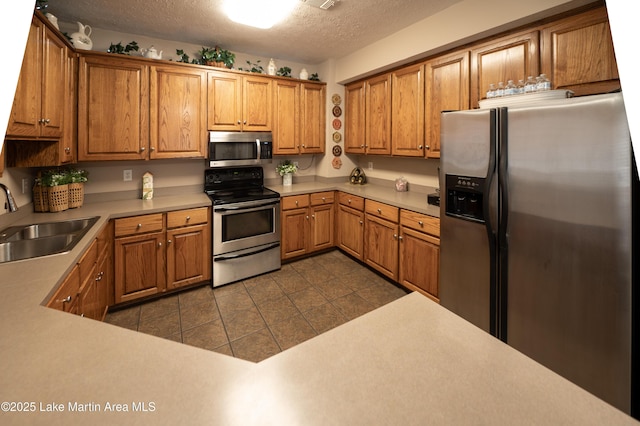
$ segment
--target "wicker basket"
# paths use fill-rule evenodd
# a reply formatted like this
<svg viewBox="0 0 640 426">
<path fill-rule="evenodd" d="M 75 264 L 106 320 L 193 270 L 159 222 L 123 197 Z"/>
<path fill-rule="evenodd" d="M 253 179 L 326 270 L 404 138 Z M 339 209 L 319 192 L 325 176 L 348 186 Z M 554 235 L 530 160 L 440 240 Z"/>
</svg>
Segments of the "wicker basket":
<svg viewBox="0 0 640 426">
<path fill-rule="evenodd" d="M 220 61 L 208 61 L 205 63 L 209 66 L 223 68 L 227 68 L 224 62 Z"/>
<path fill-rule="evenodd" d="M 67 210 L 69 207 L 69 184 L 50 187 L 48 189 L 49 211 L 52 212 L 57 212 Z"/>
<path fill-rule="evenodd" d="M 33 196 L 34 212 L 49 212 L 48 188 L 40 186 L 34 186 L 33 191 Z"/>
<path fill-rule="evenodd" d="M 69 187 L 68 206 L 70 208 L 77 208 L 83 206 L 84 192 L 84 183 L 72 183 L 67 185 Z"/>
</svg>

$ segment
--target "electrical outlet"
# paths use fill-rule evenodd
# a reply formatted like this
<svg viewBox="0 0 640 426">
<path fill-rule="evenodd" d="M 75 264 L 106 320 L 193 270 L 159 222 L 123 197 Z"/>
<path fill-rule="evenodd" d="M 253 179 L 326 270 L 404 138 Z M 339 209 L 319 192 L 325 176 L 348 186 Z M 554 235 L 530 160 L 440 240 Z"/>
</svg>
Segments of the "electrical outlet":
<svg viewBox="0 0 640 426">
<path fill-rule="evenodd" d="M 132 170 L 128 169 L 130 170 L 124 170 L 123 173 L 123 181 L 132 181 Z"/>
<path fill-rule="evenodd" d="M 368 163 L 368 170 L 373 170 L 373 163 L 374 162 L 370 161 Z"/>
<path fill-rule="evenodd" d="M 298 167 L 298 163 L 299 162 L 295 161 L 293 162 L 294 166 Z"/>
<path fill-rule="evenodd" d="M 29 179 L 27 178 L 23 178 L 22 181 L 22 194 L 24 194 L 28 193 L 30 185 L 29 184 Z"/>
</svg>

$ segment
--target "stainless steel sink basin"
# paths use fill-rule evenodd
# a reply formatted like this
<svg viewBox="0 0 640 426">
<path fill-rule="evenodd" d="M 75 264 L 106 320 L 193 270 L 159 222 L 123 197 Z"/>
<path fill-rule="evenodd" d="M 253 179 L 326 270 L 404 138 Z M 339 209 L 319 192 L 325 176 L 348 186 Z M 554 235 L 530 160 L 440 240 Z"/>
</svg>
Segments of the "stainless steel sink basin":
<svg viewBox="0 0 640 426">
<path fill-rule="evenodd" d="M 0 232 L 0 263 L 51 255 L 70 251 L 98 219 L 98 217 L 86 218 L 9 227 Z"/>
</svg>

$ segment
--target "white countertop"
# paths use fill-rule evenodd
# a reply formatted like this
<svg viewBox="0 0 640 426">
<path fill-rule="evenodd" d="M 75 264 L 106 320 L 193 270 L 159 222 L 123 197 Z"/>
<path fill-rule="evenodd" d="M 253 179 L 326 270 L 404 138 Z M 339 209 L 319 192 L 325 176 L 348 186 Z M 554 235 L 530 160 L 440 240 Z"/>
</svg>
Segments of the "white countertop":
<svg viewBox="0 0 640 426">
<path fill-rule="evenodd" d="M 638 424 L 632 419 L 416 292 L 257 364 L 47 308 L 41 305 L 108 219 L 135 214 L 207 205 L 209 199 L 202 194 L 154 199 L 151 203 L 139 200 L 91 204 L 64 213 L 27 215 L 19 222 L 41 221 L 100 215 L 101 219 L 71 253 L 0 265 L 0 383 L 0 424 L 208 424 L 244 425 L 501 424 Z M 4 412 L 5 407 L 34 409 L 30 412 Z M 87 408 L 87 412 L 69 412 L 74 406 Z M 110 408 L 128 409 L 128 412 L 106 411 Z M 143 404 L 147 411 L 132 411 Z M 62 407 L 62 413 L 45 410 Z"/>
</svg>

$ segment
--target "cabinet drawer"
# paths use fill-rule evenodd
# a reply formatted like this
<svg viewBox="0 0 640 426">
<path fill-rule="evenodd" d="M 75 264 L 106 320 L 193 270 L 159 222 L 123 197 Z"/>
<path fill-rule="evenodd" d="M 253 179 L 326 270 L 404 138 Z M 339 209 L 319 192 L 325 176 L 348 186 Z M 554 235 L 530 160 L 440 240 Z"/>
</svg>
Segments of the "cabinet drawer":
<svg viewBox="0 0 640 426">
<path fill-rule="evenodd" d="M 333 191 L 329 191 L 325 192 L 314 193 L 310 194 L 310 202 L 312 206 L 322 205 L 327 204 L 333 204 L 335 196 Z"/>
<path fill-rule="evenodd" d="M 402 226 L 407 227 L 435 236 L 439 238 L 440 234 L 440 219 L 434 217 L 403 209 L 400 213 L 400 221 Z"/>
<path fill-rule="evenodd" d="M 204 207 L 202 208 L 198 208 L 186 210 L 167 212 L 167 228 L 173 228 L 191 225 L 202 224 L 207 223 L 209 217 L 208 212 L 208 208 Z"/>
<path fill-rule="evenodd" d="M 348 206 L 360 211 L 364 211 L 364 198 L 346 193 L 340 191 L 339 196 L 339 203 L 343 205 Z"/>
<path fill-rule="evenodd" d="M 157 231 L 161 231 L 163 228 L 163 216 L 162 212 L 157 214 L 154 214 L 139 216 L 117 219 L 115 221 L 115 236 L 118 237 L 128 235 L 134 235 Z"/>
<path fill-rule="evenodd" d="M 382 203 L 367 199 L 365 203 L 365 209 L 367 214 L 369 214 L 386 219 L 395 223 L 398 223 L 399 208 Z"/>
<path fill-rule="evenodd" d="M 305 194 L 301 195 L 282 197 L 281 210 L 287 210 L 306 207 L 309 205 L 309 194 Z"/>
</svg>

